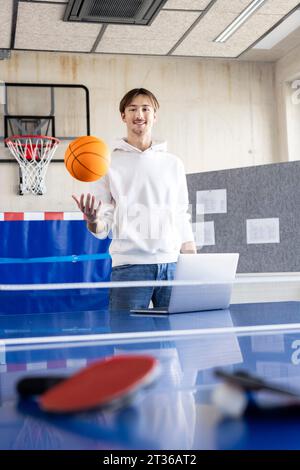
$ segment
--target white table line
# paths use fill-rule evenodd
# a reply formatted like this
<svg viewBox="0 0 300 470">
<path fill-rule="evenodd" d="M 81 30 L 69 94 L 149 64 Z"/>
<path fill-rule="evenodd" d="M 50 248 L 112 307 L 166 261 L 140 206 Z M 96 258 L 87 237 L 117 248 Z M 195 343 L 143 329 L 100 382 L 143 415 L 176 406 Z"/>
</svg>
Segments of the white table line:
<svg viewBox="0 0 300 470">
<path fill-rule="evenodd" d="M 67 343 L 71 342 L 75 343 L 106 340 L 105 341 L 136 340 L 166 338 L 170 338 L 194 336 L 198 336 L 234 334 L 241 335 L 253 333 L 270 332 L 287 332 L 300 330 L 300 323 L 292 323 L 288 324 L 274 324 L 243 326 L 202 328 L 185 330 L 170 330 L 154 331 L 140 332 L 118 333 L 108 333 L 85 335 L 54 336 L 21 338 L 0 339 L 0 348 L 12 345 L 29 345 L 61 343 Z"/>
<path fill-rule="evenodd" d="M 162 286 L 206 286 L 213 285 L 211 286 L 227 285 L 256 284 L 273 283 L 278 282 L 282 283 L 291 282 L 300 282 L 300 276 L 265 276 L 267 277 L 247 278 L 239 278 L 232 281 L 217 281 L 217 280 L 206 282 L 192 280 L 154 281 L 140 281 L 108 282 L 90 282 L 68 283 L 26 284 L 0 284 L 0 291 L 52 290 L 78 289 L 111 288 L 141 287 Z"/>
</svg>

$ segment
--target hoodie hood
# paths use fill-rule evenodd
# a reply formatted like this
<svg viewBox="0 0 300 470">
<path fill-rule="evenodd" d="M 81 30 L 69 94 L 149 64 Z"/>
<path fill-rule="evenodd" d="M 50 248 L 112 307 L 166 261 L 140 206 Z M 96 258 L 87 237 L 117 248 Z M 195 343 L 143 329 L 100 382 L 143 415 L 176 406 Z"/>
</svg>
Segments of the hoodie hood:
<svg viewBox="0 0 300 470">
<path fill-rule="evenodd" d="M 153 141 L 151 147 L 150 147 L 144 151 L 142 151 L 129 144 L 124 138 L 115 141 L 113 147 L 113 151 L 121 150 L 127 152 L 135 152 L 142 153 L 150 151 L 159 152 L 166 152 L 167 150 L 167 142 L 159 142 Z"/>
</svg>

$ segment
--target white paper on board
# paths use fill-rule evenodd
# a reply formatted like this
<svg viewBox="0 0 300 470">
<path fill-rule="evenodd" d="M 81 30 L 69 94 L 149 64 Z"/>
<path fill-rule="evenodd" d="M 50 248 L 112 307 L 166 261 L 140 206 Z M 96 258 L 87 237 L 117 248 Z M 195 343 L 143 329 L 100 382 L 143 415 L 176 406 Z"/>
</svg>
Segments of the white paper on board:
<svg viewBox="0 0 300 470">
<path fill-rule="evenodd" d="M 215 245 L 215 238 L 214 221 L 204 221 L 200 222 L 197 222 L 192 224 L 195 241 L 196 246 L 199 247 L 213 245 Z"/>
<path fill-rule="evenodd" d="M 279 218 L 262 218 L 258 219 L 246 219 L 247 244 L 255 244 L 276 243 L 280 243 Z"/>
<path fill-rule="evenodd" d="M 227 189 L 219 189 L 216 190 L 197 191 L 196 202 L 196 208 L 197 214 L 205 213 L 206 214 L 223 213 L 227 213 Z"/>
</svg>

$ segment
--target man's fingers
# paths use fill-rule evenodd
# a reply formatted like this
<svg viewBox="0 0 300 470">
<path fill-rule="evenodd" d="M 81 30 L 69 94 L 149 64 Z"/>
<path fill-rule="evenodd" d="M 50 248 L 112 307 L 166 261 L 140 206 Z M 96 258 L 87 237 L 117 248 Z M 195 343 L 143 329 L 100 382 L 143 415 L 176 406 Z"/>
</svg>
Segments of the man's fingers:
<svg viewBox="0 0 300 470">
<path fill-rule="evenodd" d="M 92 194 L 88 193 L 86 198 L 85 209 L 86 213 L 89 213 L 90 211 L 90 209 L 91 195 Z"/>
<path fill-rule="evenodd" d="M 101 200 L 97 203 L 97 198 L 89 193 L 88 193 L 85 200 L 85 195 L 81 193 L 80 200 L 76 195 L 72 195 L 72 197 L 76 203 L 79 209 L 87 216 L 88 220 L 96 220 L 100 211 L 101 204 Z"/>
<path fill-rule="evenodd" d="M 80 202 L 78 198 L 74 195 L 72 195 L 73 200 L 75 201 L 78 207 L 79 209 L 80 207 Z"/>
<path fill-rule="evenodd" d="M 93 215 L 94 213 L 95 198 L 93 195 L 91 198 L 90 210 L 90 214 Z"/>
<path fill-rule="evenodd" d="M 84 211 L 84 194 L 81 194 L 80 201 L 80 207 L 81 211 L 85 212 Z"/>
</svg>

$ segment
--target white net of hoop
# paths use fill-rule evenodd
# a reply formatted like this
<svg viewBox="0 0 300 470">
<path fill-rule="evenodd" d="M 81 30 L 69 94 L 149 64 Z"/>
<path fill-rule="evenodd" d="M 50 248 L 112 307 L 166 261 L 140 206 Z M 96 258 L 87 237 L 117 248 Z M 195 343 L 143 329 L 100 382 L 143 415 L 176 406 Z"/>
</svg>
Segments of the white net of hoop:
<svg viewBox="0 0 300 470">
<path fill-rule="evenodd" d="M 58 139 L 42 136 L 13 136 L 6 140 L 7 145 L 19 164 L 21 171 L 22 181 L 20 187 L 22 194 L 30 193 L 35 194 L 43 194 L 46 192 L 45 179 L 48 166 L 54 154 L 59 143 Z"/>
</svg>

